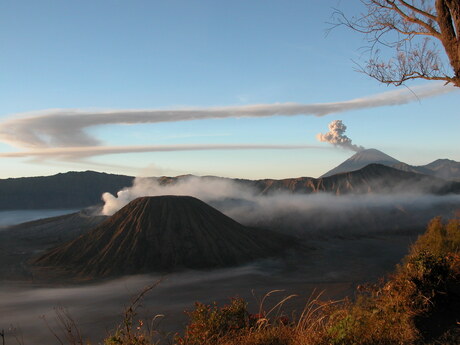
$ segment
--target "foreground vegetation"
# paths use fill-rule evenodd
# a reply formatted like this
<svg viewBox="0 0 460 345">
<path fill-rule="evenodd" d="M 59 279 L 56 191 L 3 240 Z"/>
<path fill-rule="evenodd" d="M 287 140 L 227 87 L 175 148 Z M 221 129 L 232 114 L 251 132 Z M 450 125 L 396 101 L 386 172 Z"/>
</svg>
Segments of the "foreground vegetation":
<svg viewBox="0 0 460 345">
<path fill-rule="evenodd" d="M 323 301 L 317 296 L 309 301 L 297 319 L 282 313 L 282 304 L 292 296 L 288 296 L 271 308 L 264 308 L 262 299 L 259 314 L 249 314 L 246 303 L 242 298 L 234 298 L 225 306 L 196 304 L 195 309 L 189 313 L 190 321 L 183 335 L 176 335 L 168 340 L 155 340 L 155 332 L 143 330 L 142 322 L 134 325 L 132 314 L 128 315 L 123 327 L 114 335 L 105 340 L 105 345 L 148 345 L 160 341 L 183 345 L 269 345 L 356 344 L 460 344 L 460 217 L 455 218 L 444 223 L 441 218 L 436 218 L 431 221 L 425 233 L 420 236 L 396 270 L 390 277 L 375 284 L 359 286 L 356 298 L 339 301 Z"/>
</svg>

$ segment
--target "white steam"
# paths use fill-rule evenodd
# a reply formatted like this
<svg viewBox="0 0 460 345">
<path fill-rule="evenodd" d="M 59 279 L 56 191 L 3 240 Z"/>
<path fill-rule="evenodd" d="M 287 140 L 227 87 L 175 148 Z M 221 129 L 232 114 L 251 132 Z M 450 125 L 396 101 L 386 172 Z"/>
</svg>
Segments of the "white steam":
<svg viewBox="0 0 460 345">
<path fill-rule="evenodd" d="M 347 136 L 345 134 L 347 128 L 345 124 L 340 120 L 333 120 L 328 126 L 329 132 L 325 133 L 321 133 L 317 134 L 317 139 L 322 142 L 327 142 L 336 146 L 351 150 L 357 152 L 361 151 L 365 149 L 364 147 L 353 144 L 351 139 Z"/>
<path fill-rule="evenodd" d="M 190 176 L 171 184 L 161 185 L 156 179 L 144 178 L 136 178 L 133 183 L 133 187 L 125 188 L 118 192 L 116 197 L 109 193 L 104 193 L 102 196 L 104 203 L 102 214 L 107 215 L 111 215 L 136 198 L 146 196 L 175 195 L 186 195 L 195 197 L 206 202 L 210 202 L 221 199 L 236 198 L 252 199 L 256 193 L 251 190 L 235 183 L 230 180 L 221 179 L 209 177 L 205 178 Z"/>
<path fill-rule="evenodd" d="M 185 176 L 170 180 L 163 184 L 159 180 L 148 178 L 136 178 L 132 187 L 123 189 L 115 196 L 104 192 L 103 199 L 105 203 L 102 214 L 111 215 L 136 198 L 146 196 L 175 195 L 186 195 L 195 197 L 215 207 L 228 216 L 247 226 L 260 226 L 290 232 L 300 236 L 309 236 L 314 233 L 321 234 L 332 233 L 336 235 L 356 234 L 363 232 L 368 234 L 380 231 L 398 231 L 405 227 L 410 228 L 423 227 L 430 218 L 455 209 L 460 201 L 460 195 L 433 196 L 422 191 L 420 187 L 410 190 L 406 185 L 396 188 L 400 193 L 395 195 L 394 190 L 377 194 L 344 195 L 340 196 L 325 193 L 303 194 L 296 194 L 289 192 L 275 192 L 265 196 L 253 185 L 258 181 L 236 180 L 213 177 L 203 177 Z"/>
</svg>

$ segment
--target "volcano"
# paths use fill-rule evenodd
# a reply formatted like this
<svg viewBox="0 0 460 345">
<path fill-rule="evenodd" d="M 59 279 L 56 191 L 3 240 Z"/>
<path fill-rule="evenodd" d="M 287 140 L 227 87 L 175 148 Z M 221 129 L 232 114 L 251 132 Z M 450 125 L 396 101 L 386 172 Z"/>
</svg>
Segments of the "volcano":
<svg viewBox="0 0 460 345">
<path fill-rule="evenodd" d="M 321 178 L 328 177 L 338 174 L 360 170 L 370 164 L 378 164 L 404 171 L 437 177 L 447 180 L 460 181 L 460 163 L 449 159 L 438 159 L 426 165 L 415 166 L 399 161 L 392 157 L 376 149 L 366 149 L 356 153 L 336 167 L 322 175 Z"/>
<path fill-rule="evenodd" d="M 348 159 L 333 169 L 322 175 L 321 177 L 327 177 L 335 175 L 341 173 L 355 171 L 361 169 L 370 164 L 379 164 L 391 167 L 393 167 L 401 162 L 390 156 L 376 149 L 366 149 L 358 152 Z"/>
<path fill-rule="evenodd" d="M 203 269 L 233 266 L 279 254 L 296 243 L 294 238 L 279 234 L 266 230 L 248 228 L 231 219 L 212 207 L 195 198 L 187 196 L 160 196 L 137 198 L 91 231 L 73 240 L 52 249 L 33 261 L 34 265 L 66 271 L 77 276 L 100 277 L 156 272 L 173 271 L 187 268 Z"/>
</svg>

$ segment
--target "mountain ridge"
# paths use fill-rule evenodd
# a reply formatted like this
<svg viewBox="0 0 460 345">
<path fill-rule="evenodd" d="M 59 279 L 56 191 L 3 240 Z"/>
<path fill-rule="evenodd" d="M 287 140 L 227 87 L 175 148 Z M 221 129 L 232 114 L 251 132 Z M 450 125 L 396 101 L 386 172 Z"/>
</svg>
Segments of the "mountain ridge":
<svg viewBox="0 0 460 345">
<path fill-rule="evenodd" d="M 72 171 L 65 173 L 61 173 L 49 176 L 26 177 L 18 178 L 0 179 L 0 210 L 31 209 L 49 209 L 82 208 L 95 205 L 101 202 L 101 195 L 105 192 L 116 193 L 122 188 L 131 186 L 134 179 L 134 177 L 123 175 L 110 174 L 92 171 L 78 172 Z"/>
<path fill-rule="evenodd" d="M 102 194 L 107 192 L 113 195 L 124 188 L 131 187 L 135 178 L 131 176 L 108 174 L 91 171 L 62 173 L 53 176 L 10 179 L 0 179 L 0 210 L 84 208 L 102 203 L 101 198 Z M 255 188 L 260 194 L 268 194 L 278 191 L 300 193 L 309 193 L 326 192 L 340 195 L 343 191 L 350 192 L 355 189 L 360 179 L 354 178 L 349 184 L 355 187 L 345 189 L 342 185 L 338 191 L 336 183 L 330 182 L 338 179 L 343 181 L 344 177 L 333 177 L 341 174 L 340 173 L 320 178 L 306 177 L 279 179 L 261 179 L 257 180 L 237 179 L 208 176 L 197 178 L 208 179 L 219 179 L 232 181 L 236 183 Z M 420 176 L 408 175 L 414 177 L 418 182 L 423 175 L 426 182 L 431 178 L 433 183 L 439 185 L 444 184 L 453 188 L 452 192 L 456 192 L 459 181 L 452 182 L 448 180 L 442 182 L 438 179 L 460 174 L 460 162 L 444 159 L 439 159 L 424 166 L 416 167 L 398 161 L 390 168 L 409 173 L 416 173 Z M 174 177 L 151 177 L 162 185 L 173 183 L 195 176 L 189 175 L 183 175 Z M 386 170 L 393 179 L 403 177 Z M 378 188 L 373 188 L 368 192 L 378 192 Z M 343 172 L 357 172 L 365 167 L 356 170 Z M 346 175 L 350 180 L 354 175 Z M 444 192 L 449 193 L 445 187 Z M 369 151 L 374 153 L 379 150 Z M 389 156 L 382 153 L 384 157 Z M 367 184 L 366 180 L 361 182 Z M 441 192 L 440 188 L 436 193 Z M 362 166 L 362 161 L 358 161 Z M 374 168 L 374 173 L 378 172 Z M 442 175 L 437 177 L 432 175 Z"/>
</svg>

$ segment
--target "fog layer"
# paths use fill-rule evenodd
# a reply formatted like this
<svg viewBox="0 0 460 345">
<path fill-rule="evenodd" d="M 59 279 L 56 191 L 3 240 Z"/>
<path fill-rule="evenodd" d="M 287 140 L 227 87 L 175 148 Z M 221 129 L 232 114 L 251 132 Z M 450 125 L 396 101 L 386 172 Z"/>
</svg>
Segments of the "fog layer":
<svg viewBox="0 0 460 345">
<path fill-rule="evenodd" d="M 72 213 L 78 210 L 64 209 L 57 209 L 55 210 L 16 210 L 0 211 L 0 227 L 5 226 L 13 225 L 44 218 L 53 217 Z"/>
<path fill-rule="evenodd" d="M 104 206 L 101 213 L 111 215 L 137 197 L 167 195 L 190 195 L 209 203 L 225 214 L 245 225 L 265 227 L 289 232 L 303 236 L 317 232 L 337 235 L 358 234 L 405 229 L 412 227 L 423 227 L 429 219 L 437 215 L 448 215 L 460 205 L 460 194 L 432 195 L 415 189 L 397 194 L 384 193 L 374 194 L 350 194 L 338 196 L 326 193 L 298 194 L 287 192 L 276 192 L 263 196 L 260 191 L 246 183 L 233 180 L 209 177 L 202 178 L 189 176 L 164 185 L 158 179 L 136 178 L 132 187 L 119 191 L 116 196 L 109 193 L 103 194 Z"/>
</svg>

